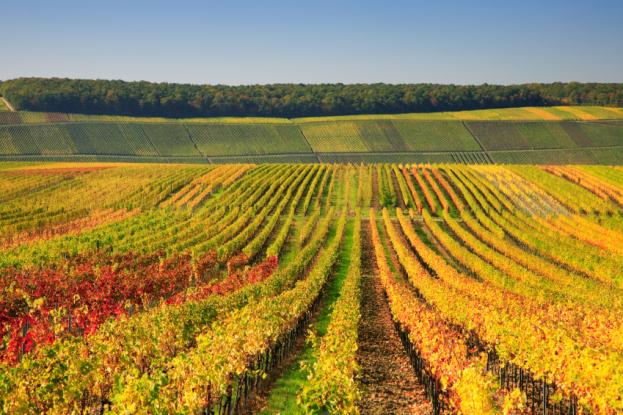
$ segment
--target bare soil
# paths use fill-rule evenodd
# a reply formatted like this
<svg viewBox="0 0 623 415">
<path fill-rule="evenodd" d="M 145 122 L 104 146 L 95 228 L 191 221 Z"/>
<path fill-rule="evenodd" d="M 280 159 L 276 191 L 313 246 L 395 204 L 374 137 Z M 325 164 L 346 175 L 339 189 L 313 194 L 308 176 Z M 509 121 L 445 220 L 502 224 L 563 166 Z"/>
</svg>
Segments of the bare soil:
<svg viewBox="0 0 623 415">
<path fill-rule="evenodd" d="M 376 208 L 380 208 L 379 195 L 378 182 L 376 168 L 374 167 L 371 169 L 372 191 L 371 207 Z"/>
<path fill-rule="evenodd" d="M 396 192 L 397 198 L 398 207 L 402 209 L 406 209 L 406 202 L 403 197 L 398 181 L 398 180 L 393 171 L 391 171 L 391 178 L 395 192 Z"/>
<path fill-rule="evenodd" d="M 362 262 L 362 315 L 359 331 L 358 361 L 360 369 L 359 381 L 363 395 L 361 400 L 360 409 L 362 414 L 432 414 L 432 406 L 426 398 L 424 388 L 418 381 L 394 325 L 389 307 L 386 301 L 381 283 L 375 272 L 375 268 L 368 228 L 365 224 L 362 228 L 363 257 Z"/>
</svg>

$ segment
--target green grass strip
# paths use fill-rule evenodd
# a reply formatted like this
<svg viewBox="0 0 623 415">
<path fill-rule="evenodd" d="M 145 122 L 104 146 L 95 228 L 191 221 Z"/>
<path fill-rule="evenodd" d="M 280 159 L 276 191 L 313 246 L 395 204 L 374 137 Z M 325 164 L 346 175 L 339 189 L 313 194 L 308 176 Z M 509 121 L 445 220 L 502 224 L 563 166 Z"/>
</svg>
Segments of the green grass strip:
<svg viewBox="0 0 623 415">
<path fill-rule="evenodd" d="M 312 342 L 307 342 L 303 350 L 294 362 L 288 367 L 284 373 L 274 384 L 269 395 L 267 407 L 260 413 L 266 415 L 279 413 L 280 415 L 301 414 L 301 409 L 298 405 L 296 398 L 299 391 L 307 381 L 307 372 L 306 367 L 310 367 L 315 361 L 316 354 Z M 349 254 L 353 243 L 353 234 L 354 224 L 353 220 L 349 220 L 347 224 L 343 242 L 340 251 L 340 257 L 332 280 L 327 285 L 321 310 L 316 321 L 310 329 L 311 338 L 320 339 L 326 334 L 334 304 L 338 299 L 351 262 Z"/>
</svg>

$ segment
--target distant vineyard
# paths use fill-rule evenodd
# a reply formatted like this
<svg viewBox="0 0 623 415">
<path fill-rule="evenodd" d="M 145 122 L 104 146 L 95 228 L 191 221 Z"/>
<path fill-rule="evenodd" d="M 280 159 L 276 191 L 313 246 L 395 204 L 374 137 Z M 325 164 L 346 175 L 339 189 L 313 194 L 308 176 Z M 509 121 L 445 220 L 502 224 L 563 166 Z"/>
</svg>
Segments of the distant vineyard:
<svg viewBox="0 0 623 415">
<path fill-rule="evenodd" d="M 210 123 L 259 124 L 263 123 L 272 124 L 298 124 L 341 121 L 380 121 L 384 120 L 407 121 L 572 121 L 623 120 L 623 109 L 614 107 L 586 106 L 577 107 L 569 106 L 553 106 L 551 107 L 532 107 L 473 110 L 446 112 L 433 112 L 394 114 L 381 114 L 338 116 L 322 116 L 302 118 L 246 117 L 212 117 L 180 118 L 148 117 L 139 117 L 112 115 L 75 114 L 21 111 L 11 114 L 5 111 L 0 112 L 0 124 L 34 123 L 71 121 L 76 122 L 151 122 L 159 123 L 174 122 L 199 124 Z"/>
<path fill-rule="evenodd" d="M 71 156 L 101 160 L 183 161 L 192 162 L 346 162 L 513 163 L 561 164 L 570 163 L 599 164 L 622 164 L 620 154 L 623 149 L 623 124 L 617 118 L 619 109 L 596 107 L 546 107 L 475 111 L 426 115 L 420 114 L 337 117 L 292 120 L 280 119 L 196 119 L 176 120 L 18 112 L 0 112 L 0 159 L 27 159 L 71 160 Z"/>
<path fill-rule="evenodd" d="M 623 412 L 623 275 L 623 168 L 596 166 L 496 166 L 484 164 L 486 154 L 460 152 L 451 155 L 471 164 L 248 164 L 194 165 L 99 163 L 0 163 L 0 380 L 0 413 L 73 413 L 175 413 L 306 413 L 357 414 L 362 408 L 413 399 L 430 413 L 495 414 L 613 414 Z M 380 399 L 370 388 L 385 379 L 392 359 L 404 357 L 401 382 L 392 387 L 422 390 L 415 398 L 398 393 Z M 367 354 L 392 344 L 394 354 L 373 362 Z M 390 319 L 384 326 L 369 314 L 384 310 Z M 154 152 L 151 139 L 135 149 Z M 89 145 L 89 133 L 83 131 L 81 145 Z M 67 148 L 77 144 L 67 135 Z M 381 335 L 368 338 L 371 328 Z"/>
<path fill-rule="evenodd" d="M 40 124 L 28 126 L 13 125 L 9 126 L 0 126 L 0 153 L 19 155 L 70 155 L 75 154 L 98 155 L 184 157 L 223 156 L 243 156 L 269 153 L 272 147 L 276 153 L 312 153 L 296 127 L 286 126 L 284 132 L 276 127 L 223 125 L 206 125 L 198 126 L 177 124 L 115 123 L 64 123 L 62 124 Z M 57 147 L 53 146 L 56 139 Z"/>
<path fill-rule="evenodd" d="M 593 122 L 562 122 L 558 123 L 548 122 L 470 122 L 465 124 L 482 145 L 485 150 L 523 150 L 528 149 L 533 150 L 563 148 L 592 147 L 605 147 L 621 145 L 623 137 L 623 131 L 619 125 L 605 124 Z"/>
<path fill-rule="evenodd" d="M 454 163 L 473 164 L 487 164 L 492 162 L 490 157 L 487 153 L 483 152 L 452 152 L 452 160 Z"/>
<path fill-rule="evenodd" d="M 480 147 L 471 135 L 460 122 L 434 121 L 397 121 L 385 120 L 383 121 L 361 121 L 341 122 L 307 123 L 301 124 L 301 129 L 314 151 L 319 152 L 383 152 L 418 151 L 422 152 L 439 151 L 461 151 L 480 150 Z"/>
<path fill-rule="evenodd" d="M 295 125 L 267 124 L 233 124 L 207 125 L 194 124 L 186 126 L 191 138 L 196 144 L 199 151 L 203 154 L 216 157 L 220 156 L 241 155 L 253 156 L 253 155 L 289 153 L 310 153 L 310 148 L 299 130 Z"/>
</svg>

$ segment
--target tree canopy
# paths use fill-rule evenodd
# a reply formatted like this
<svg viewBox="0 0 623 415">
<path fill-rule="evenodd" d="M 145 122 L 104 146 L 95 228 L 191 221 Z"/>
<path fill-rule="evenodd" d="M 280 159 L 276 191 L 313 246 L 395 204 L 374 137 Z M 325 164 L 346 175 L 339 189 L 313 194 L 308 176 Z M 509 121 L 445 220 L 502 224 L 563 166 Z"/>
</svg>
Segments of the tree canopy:
<svg viewBox="0 0 623 415">
<path fill-rule="evenodd" d="M 54 78 L 19 78 L 0 83 L 0 93 L 19 110 L 119 115 L 177 117 L 244 116 L 290 117 L 448 111 L 529 106 L 562 105 L 600 105 L 623 106 L 623 83 L 568 83 L 496 85 L 388 84 L 278 84 L 234 86 L 139 82 L 128 82 L 117 80 L 89 80 Z"/>
</svg>

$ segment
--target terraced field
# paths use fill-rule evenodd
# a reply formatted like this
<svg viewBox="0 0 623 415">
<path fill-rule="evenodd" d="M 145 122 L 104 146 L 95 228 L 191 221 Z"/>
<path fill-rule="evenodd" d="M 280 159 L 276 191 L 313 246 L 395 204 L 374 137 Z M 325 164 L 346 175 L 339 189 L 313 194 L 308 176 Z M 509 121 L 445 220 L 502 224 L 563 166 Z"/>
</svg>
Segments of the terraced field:
<svg viewBox="0 0 623 415">
<path fill-rule="evenodd" d="M 0 112 L 0 158 L 7 160 L 77 160 L 216 163 L 241 162 L 369 162 L 546 163 L 621 164 L 619 154 L 623 148 L 623 112 L 617 108 L 595 107 L 544 107 L 470 111 L 449 113 L 330 117 L 307 119 L 260 119 L 256 118 L 184 119 L 141 118 L 22 112 Z"/>
<path fill-rule="evenodd" d="M 222 165 L 0 162 L 0 386 L 0 412 L 9 414 L 72 413 L 299 413 L 534 414 L 619 413 L 623 411 L 622 311 L 623 285 L 623 168 L 581 165 L 507 166 L 448 164 L 226 164 Z"/>
</svg>

